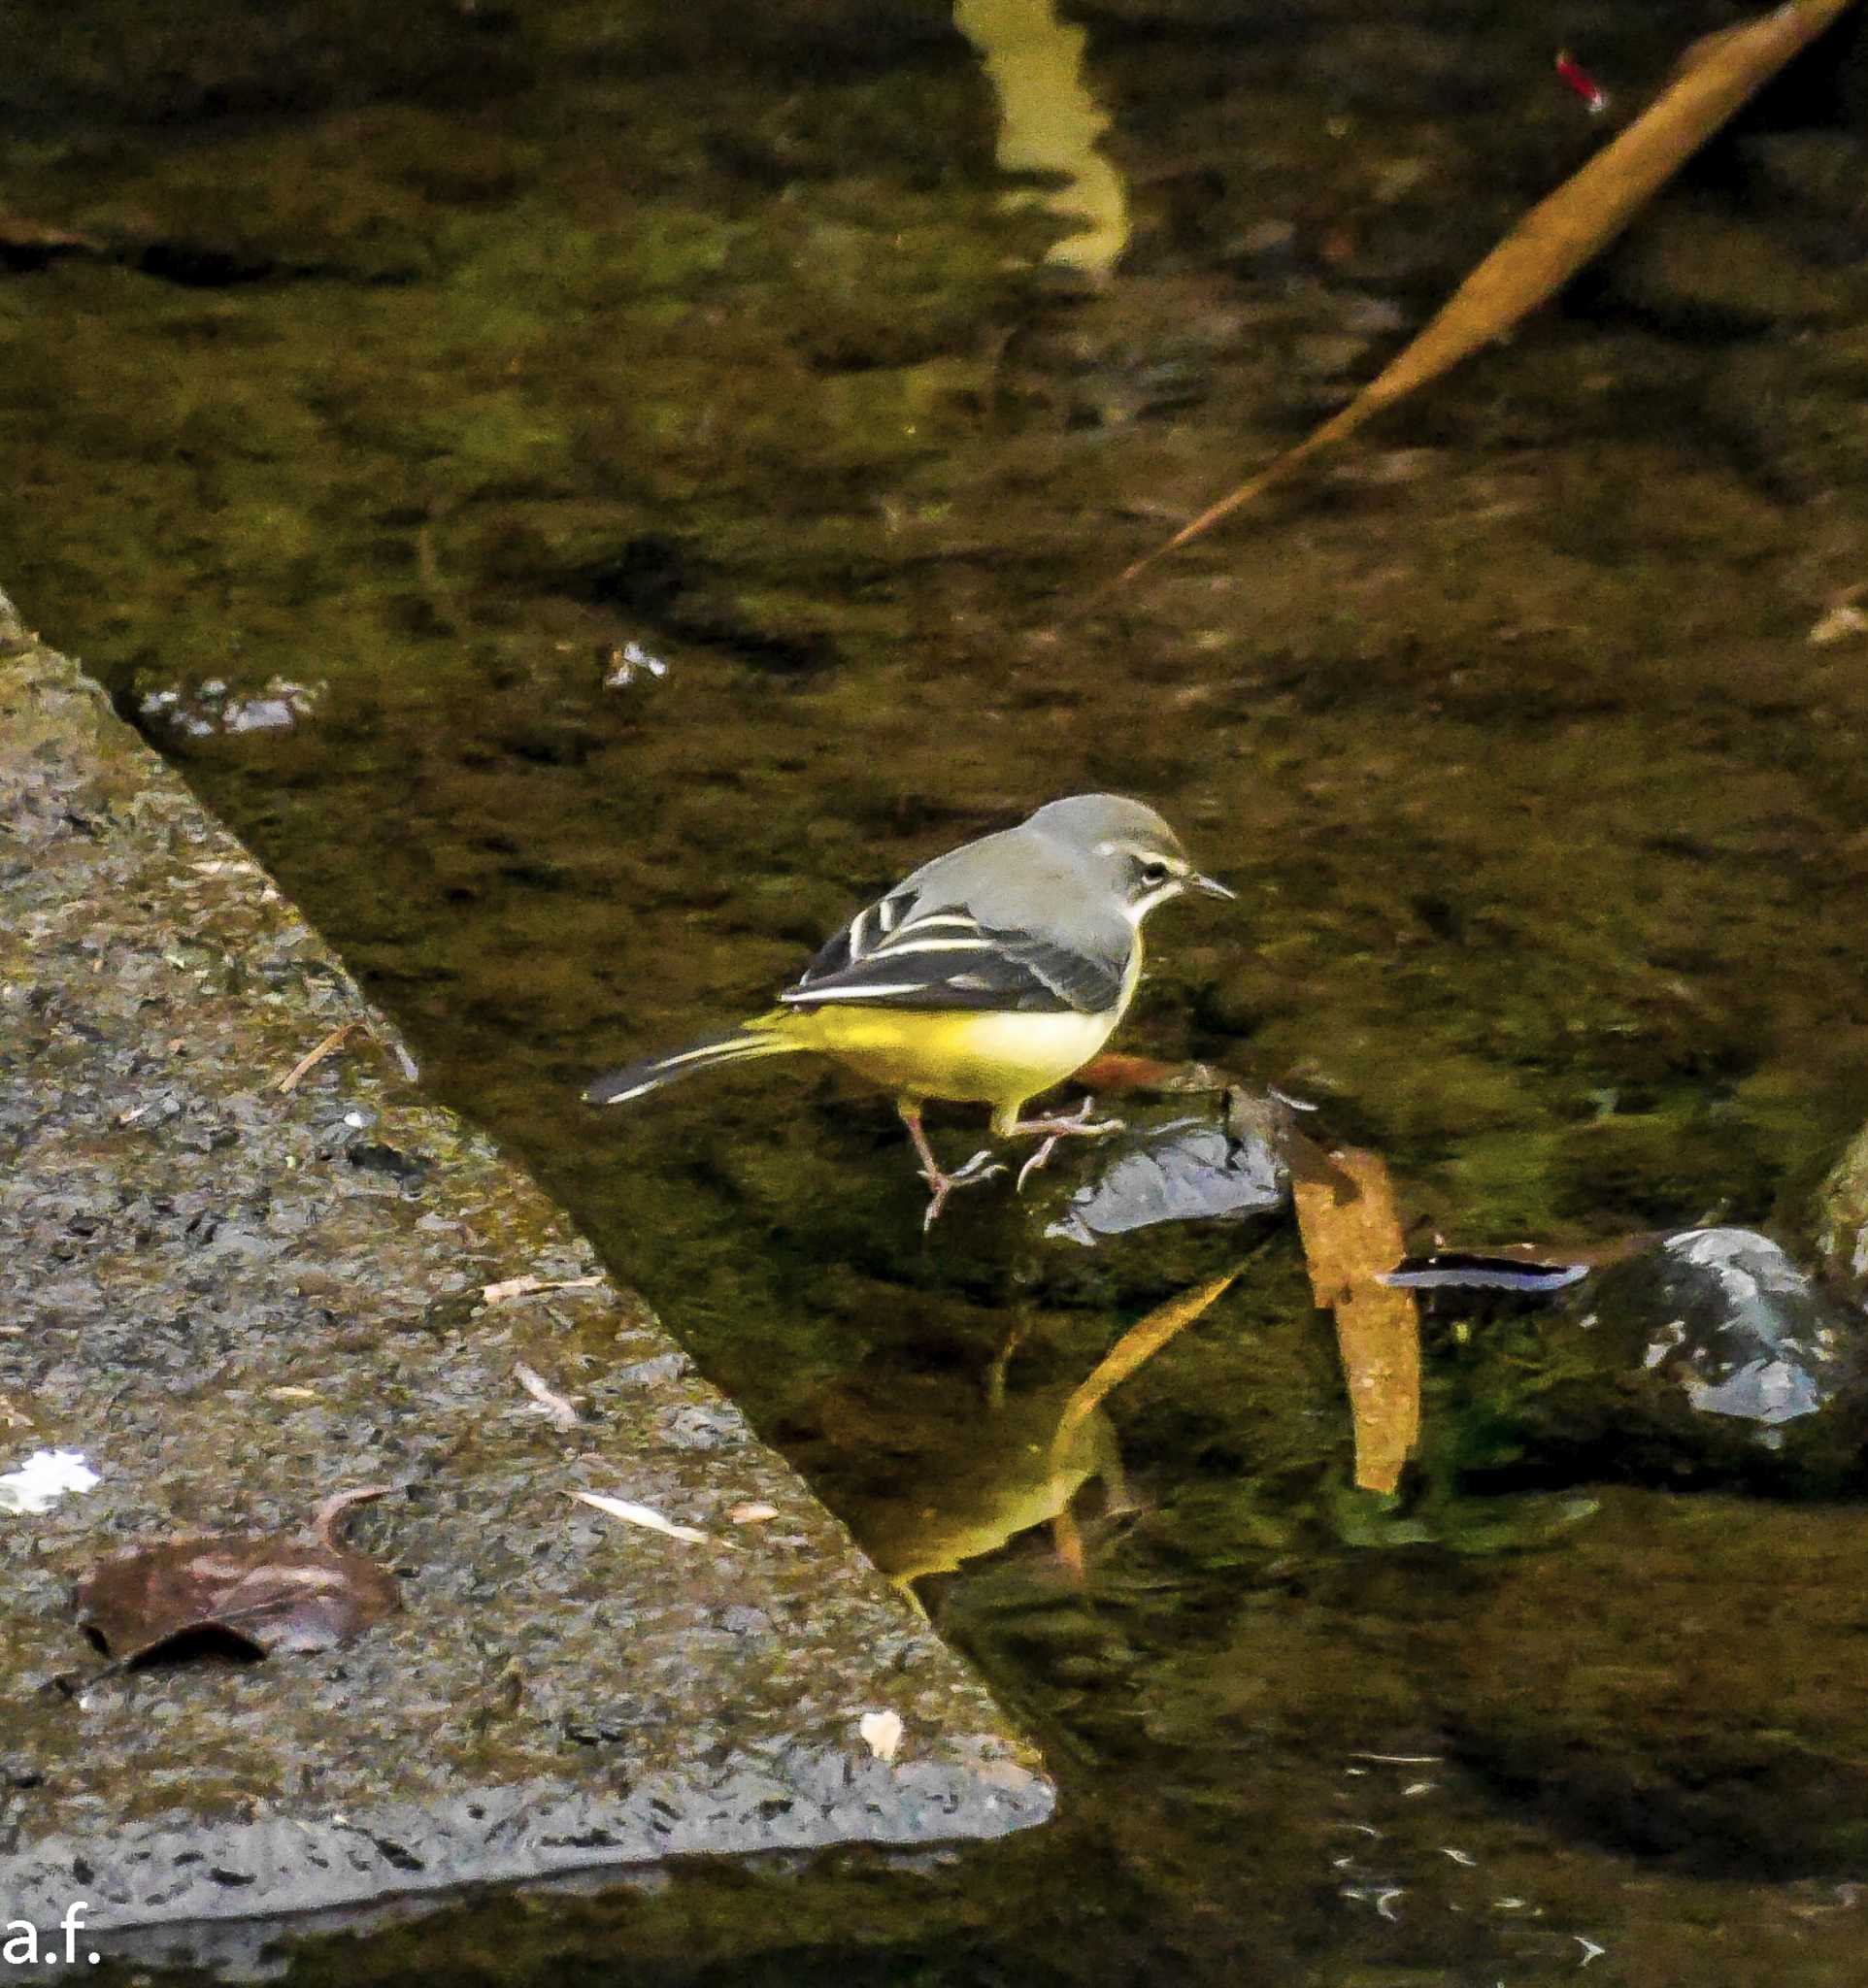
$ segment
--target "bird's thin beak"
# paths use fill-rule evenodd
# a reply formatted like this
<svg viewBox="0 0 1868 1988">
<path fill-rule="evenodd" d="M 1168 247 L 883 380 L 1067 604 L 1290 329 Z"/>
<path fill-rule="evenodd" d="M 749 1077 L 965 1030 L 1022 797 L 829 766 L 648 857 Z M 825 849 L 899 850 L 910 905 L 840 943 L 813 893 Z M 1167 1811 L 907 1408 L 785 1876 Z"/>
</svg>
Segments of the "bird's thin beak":
<svg viewBox="0 0 1868 1988">
<path fill-rule="evenodd" d="M 1235 902 L 1238 893 L 1207 876 L 1196 873 L 1186 878 L 1189 885 L 1217 898 Z"/>
</svg>

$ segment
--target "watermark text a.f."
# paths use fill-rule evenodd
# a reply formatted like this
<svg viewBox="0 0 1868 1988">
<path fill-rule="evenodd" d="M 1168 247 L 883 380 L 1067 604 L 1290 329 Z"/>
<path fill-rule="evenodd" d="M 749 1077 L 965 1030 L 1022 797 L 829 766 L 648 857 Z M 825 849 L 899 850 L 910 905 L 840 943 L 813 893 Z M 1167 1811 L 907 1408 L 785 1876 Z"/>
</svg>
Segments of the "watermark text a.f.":
<svg viewBox="0 0 1868 1988">
<path fill-rule="evenodd" d="M 0 1926 L 0 1969 L 74 1965 L 83 1960 L 94 1965 L 102 1959 L 96 1950 L 79 1945 L 89 1905 L 82 1898 L 69 1903 L 56 1928 L 43 1937 L 32 1921 L 11 1919 Z"/>
</svg>

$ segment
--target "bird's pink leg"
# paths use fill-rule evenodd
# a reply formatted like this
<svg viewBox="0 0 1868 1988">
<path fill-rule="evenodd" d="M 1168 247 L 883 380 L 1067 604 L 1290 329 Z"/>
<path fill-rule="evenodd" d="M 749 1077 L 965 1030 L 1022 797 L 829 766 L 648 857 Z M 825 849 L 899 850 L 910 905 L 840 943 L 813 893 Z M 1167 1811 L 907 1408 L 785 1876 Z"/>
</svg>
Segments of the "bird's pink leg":
<svg viewBox="0 0 1868 1988">
<path fill-rule="evenodd" d="M 1019 1170 L 1015 1188 L 1021 1192 L 1028 1176 L 1045 1166 L 1061 1139 L 1068 1137 L 1103 1138 L 1123 1130 L 1123 1121 L 1114 1118 L 1097 1121 L 1091 1118 L 1094 1102 L 1093 1097 L 1085 1097 L 1078 1112 L 1017 1121 L 998 1129 L 1002 1137 L 1036 1136 L 1044 1142 Z"/>
<path fill-rule="evenodd" d="M 931 1192 L 923 1222 L 924 1232 L 932 1227 L 954 1188 L 981 1182 L 1005 1170 L 1003 1166 L 990 1160 L 989 1149 L 982 1149 L 952 1175 L 943 1171 L 923 1130 L 919 1105 L 898 1100 L 897 1110 L 909 1132 L 920 1163 L 920 1172 Z"/>
</svg>

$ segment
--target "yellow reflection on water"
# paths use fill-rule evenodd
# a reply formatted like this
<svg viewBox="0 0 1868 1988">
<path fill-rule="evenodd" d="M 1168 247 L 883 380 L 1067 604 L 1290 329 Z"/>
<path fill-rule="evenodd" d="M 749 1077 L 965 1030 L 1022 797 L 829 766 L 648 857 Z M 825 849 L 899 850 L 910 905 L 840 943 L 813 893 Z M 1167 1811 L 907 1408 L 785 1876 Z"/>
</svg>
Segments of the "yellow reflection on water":
<svg viewBox="0 0 1868 1988">
<path fill-rule="evenodd" d="M 1007 171 L 1059 176 L 1067 183 L 1040 197 L 1047 209 L 1077 223 L 1078 229 L 1052 246 L 1046 258 L 1100 280 L 1108 277 L 1127 244 L 1130 226 L 1125 186 L 1117 171 L 1096 147 L 1110 121 L 1089 90 L 1083 66 L 1086 30 L 1059 19 L 1053 0 L 954 0 L 955 23 L 978 50 L 1000 101 L 1002 119 L 996 157 Z"/>
</svg>

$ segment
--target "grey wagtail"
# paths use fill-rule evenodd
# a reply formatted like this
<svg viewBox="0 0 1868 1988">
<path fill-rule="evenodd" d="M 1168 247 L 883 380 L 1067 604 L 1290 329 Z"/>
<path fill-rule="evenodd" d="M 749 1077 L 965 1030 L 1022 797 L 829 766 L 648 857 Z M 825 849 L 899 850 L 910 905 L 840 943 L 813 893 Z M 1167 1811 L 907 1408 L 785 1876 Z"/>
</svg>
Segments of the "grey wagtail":
<svg viewBox="0 0 1868 1988">
<path fill-rule="evenodd" d="M 775 1007 L 728 1034 L 607 1074 L 584 1093 L 592 1105 L 620 1105 L 684 1077 L 758 1058 L 806 1052 L 828 1056 L 891 1093 L 916 1147 L 931 1196 L 923 1226 L 931 1225 L 954 1188 L 1001 1171 L 983 1150 L 951 1176 L 942 1170 L 921 1125 L 921 1107 L 929 1098 L 987 1103 L 995 1138 L 1038 1137 L 1043 1143 L 1019 1172 L 1018 1186 L 1063 1136 L 1098 1137 L 1121 1129 L 1119 1120 L 1092 1121 L 1089 1098 L 1076 1114 L 1020 1118 L 1025 1102 L 1075 1073 L 1100 1050 L 1129 1006 L 1142 971 L 1142 922 L 1156 907 L 1194 888 L 1229 900 L 1235 893 L 1195 871 L 1173 831 L 1153 810 L 1124 797 L 1091 793 L 1052 801 L 1017 827 L 971 842 L 915 871 L 837 932 Z"/>
</svg>

